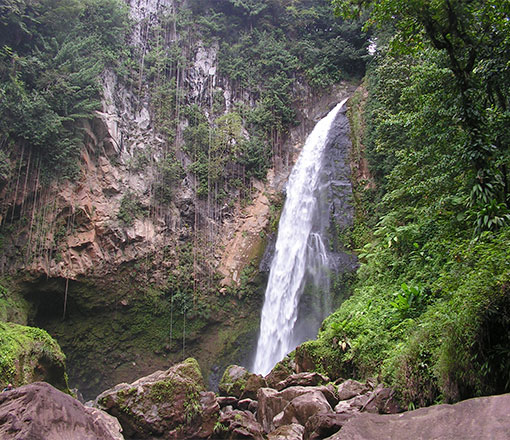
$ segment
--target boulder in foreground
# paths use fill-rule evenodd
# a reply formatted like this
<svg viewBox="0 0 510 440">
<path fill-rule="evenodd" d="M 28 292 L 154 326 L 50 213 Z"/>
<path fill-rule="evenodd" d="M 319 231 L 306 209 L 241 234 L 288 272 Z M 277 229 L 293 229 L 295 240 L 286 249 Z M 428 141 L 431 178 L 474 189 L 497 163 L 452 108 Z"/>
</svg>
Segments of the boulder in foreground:
<svg viewBox="0 0 510 440">
<path fill-rule="evenodd" d="M 43 439 L 48 440 L 68 440 L 72 439 L 89 440 L 123 440 L 120 424 L 115 418 L 97 409 L 85 407 L 77 400 L 46 383 L 38 382 L 0 393 L 0 438 L 4 440 L 24 439 L 29 440 Z"/>
<path fill-rule="evenodd" d="M 10 383 L 16 386 L 42 381 L 47 382 L 63 391 L 68 391 L 65 361 L 65 357 L 58 344 L 46 331 L 38 328 L 24 326 L 8 322 L 0 322 L 0 345 L 1 349 L 0 364 L 0 385 L 2 389 Z"/>
<path fill-rule="evenodd" d="M 196 360 L 190 358 L 164 371 L 159 371 L 138 380 L 130 384 L 120 384 L 102 393 L 96 400 L 99 407 L 118 418 L 123 428 L 127 438 L 148 439 L 156 437 L 165 439 L 206 438 L 211 436 L 219 416 L 219 407 L 213 392 L 206 392 L 203 378 Z"/>
<path fill-rule="evenodd" d="M 453 405 L 442 404 L 399 414 L 389 415 L 362 413 L 348 420 L 339 432 L 328 438 L 330 440 L 405 440 L 411 439 L 422 440 L 455 440 L 478 439 L 506 440 L 510 438 L 510 394 L 470 399 Z"/>
</svg>

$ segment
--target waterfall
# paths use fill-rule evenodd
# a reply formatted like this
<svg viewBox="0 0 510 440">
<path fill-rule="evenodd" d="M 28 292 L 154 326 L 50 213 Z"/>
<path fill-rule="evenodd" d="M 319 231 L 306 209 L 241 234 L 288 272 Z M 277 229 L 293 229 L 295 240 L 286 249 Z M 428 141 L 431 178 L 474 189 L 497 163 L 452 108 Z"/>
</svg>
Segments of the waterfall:
<svg viewBox="0 0 510 440">
<path fill-rule="evenodd" d="M 324 226 L 324 217 L 329 218 L 328 212 L 324 213 L 324 185 L 321 179 L 321 173 L 323 166 L 323 153 L 328 142 L 329 133 L 338 113 L 345 103 L 345 99 L 317 124 L 309 136 L 291 173 L 287 186 L 287 195 L 279 224 L 275 252 L 271 265 L 269 277 L 261 319 L 260 331 L 255 359 L 252 371 L 265 375 L 272 369 L 275 364 L 307 338 L 315 336 L 307 334 L 306 325 L 301 326 L 297 325 L 301 298 L 305 287 L 315 290 L 318 301 L 311 305 L 307 304 L 303 313 L 305 321 L 314 313 L 312 309 L 319 308 L 320 320 L 324 319 L 329 307 L 329 287 L 328 252 L 323 240 Z"/>
</svg>

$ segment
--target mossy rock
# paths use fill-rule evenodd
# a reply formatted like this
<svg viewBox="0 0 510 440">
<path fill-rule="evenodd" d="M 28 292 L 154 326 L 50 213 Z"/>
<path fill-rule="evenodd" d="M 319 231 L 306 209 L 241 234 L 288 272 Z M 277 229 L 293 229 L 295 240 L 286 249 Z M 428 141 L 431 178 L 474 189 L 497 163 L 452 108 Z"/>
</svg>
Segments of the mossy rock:
<svg viewBox="0 0 510 440">
<path fill-rule="evenodd" d="M 199 387 L 203 390 L 205 389 L 205 385 L 203 377 L 201 372 L 200 367 L 196 359 L 192 358 L 189 358 L 178 364 L 173 367 L 175 372 L 181 376 L 191 378 L 197 385 Z"/>
<path fill-rule="evenodd" d="M 47 332 L 41 329 L 10 323 L 0 322 L 0 384 L 2 388 L 9 383 L 19 386 L 38 381 L 46 381 L 62 391 L 68 391 L 67 377 L 65 369 L 65 357 L 58 344 Z"/>
<path fill-rule="evenodd" d="M 239 398 L 241 398 L 251 373 L 243 367 L 236 365 L 230 365 L 225 371 L 221 380 L 219 384 L 219 391 L 220 395 L 225 396 L 233 396 Z"/>
<path fill-rule="evenodd" d="M 10 285 L 7 289 L 8 284 L 4 279 L 0 279 L 0 322 L 12 322 L 23 325 L 26 325 L 28 317 L 30 313 L 31 307 L 28 301 L 16 289 L 12 289 Z"/>
<path fill-rule="evenodd" d="M 244 399 L 249 398 L 247 399 L 257 400 L 257 393 L 259 389 L 267 387 L 267 383 L 265 379 L 260 375 L 252 373 L 254 374 L 250 374 L 246 382 L 241 398 Z"/>
<path fill-rule="evenodd" d="M 284 380 L 288 377 L 296 372 L 294 368 L 293 362 L 290 356 L 286 356 L 286 357 L 276 364 L 270 372 L 265 378 L 268 387 L 276 388 L 277 384 Z"/>
<path fill-rule="evenodd" d="M 128 437 L 143 438 L 166 435 L 170 438 L 206 438 L 212 434 L 212 430 L 219 414 L 219 406 L 216 402 L 212 392 L 206 392 L 203 378 L 198 363 L 195 359 L 190 358 L 164 371 L 158 371 L 129 384 L 120 384 L 97 397 L 97 404 L 100 408 L 117 417 Z"/>
</svg>

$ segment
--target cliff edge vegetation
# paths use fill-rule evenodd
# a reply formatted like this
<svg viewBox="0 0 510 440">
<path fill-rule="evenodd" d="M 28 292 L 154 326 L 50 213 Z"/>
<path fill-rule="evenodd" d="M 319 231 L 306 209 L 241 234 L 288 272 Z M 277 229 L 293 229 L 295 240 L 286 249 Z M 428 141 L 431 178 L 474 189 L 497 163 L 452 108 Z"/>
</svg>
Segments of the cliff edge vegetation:
<svg viewBox="0 0 510 440">
<path fill-rule="evenodd" d="M 369 22 L 379 26 L 374 43 L 374 56 L 363 87 L 351 101 L 356 185 L 357 220 L 351 235 L 352 248 L 357 248 L 361 265 L 351 298 L 324 322 L 318 340 L 304 344 L 297 353 L 313 358 L 315 365 L 331 374 L 358 377 L 378 376 L 399 390 L 401 397 L 410 407 L 510 391 L 510 342 L 508 328 L 510 321 L 510 220 L 508 182 L 510 77 L 508 67 L 509 44 L 508 6 L 505 2 L 491 1 L 459 2 L 393 2 L 361 2 L 361 6 L 368 6 Z M 358 2 L 334 1 L 345 15 L 356 14 Z M 370 173 L 360 172 L 367 162 Z"/>
</svg>

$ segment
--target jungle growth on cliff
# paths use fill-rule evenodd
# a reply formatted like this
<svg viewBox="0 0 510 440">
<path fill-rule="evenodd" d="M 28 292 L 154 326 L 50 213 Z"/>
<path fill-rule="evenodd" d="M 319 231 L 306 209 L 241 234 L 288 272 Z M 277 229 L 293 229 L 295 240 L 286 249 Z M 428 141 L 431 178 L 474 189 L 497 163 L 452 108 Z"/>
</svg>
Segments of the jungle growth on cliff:
<svg viewBox="0 0 510 440">
<path fill-rule="evenodd" d="M 352 235 L 353 247 L 358 248 L 361 264 L 353 296 L 325 321 L 319 339 L 306 347 L 324 369 L 360 376 L 377 375 L 399 389 L 404 401 L 413 406 L 510 391 L 510 342 L 508 330 L 510 319 L 510 269 L 509 265 L 510 221 L 508 178 L 510 129 L 509 2 L 485 1 L 449 1 L 334 2 L 346 16 L 357 15 L 360 5 L 367 7 L 368 24 L 378 24 L 374 61 L 368 70 L 363 89 L 351 101 L 355 163 L 363 163 L 359 155 L 366 155 L 373 180 L 365 173 L 357 182 L 358 221 Z"/>
</svg>

